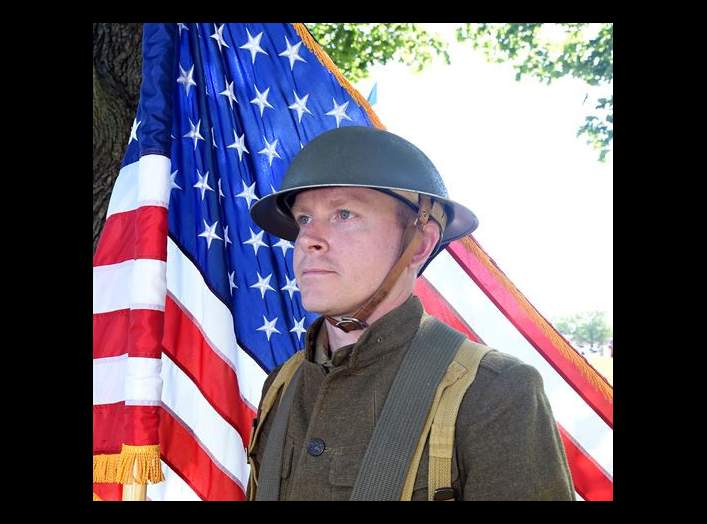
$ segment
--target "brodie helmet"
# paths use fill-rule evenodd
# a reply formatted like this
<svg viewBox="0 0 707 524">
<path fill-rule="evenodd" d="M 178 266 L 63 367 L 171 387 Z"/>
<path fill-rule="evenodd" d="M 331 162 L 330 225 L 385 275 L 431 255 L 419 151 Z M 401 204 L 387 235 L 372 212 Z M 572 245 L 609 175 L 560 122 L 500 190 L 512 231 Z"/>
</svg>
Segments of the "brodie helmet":
<svg viewBox="0 0 707 524">
<path fill-rule="evenodd" d="M 409 205 L 418 215 L 415 221 L 408 226 L 404 239 L 405 250 L 380 287 L 367 303 L 352 316 L 337 321 L 328 317 L 331 322 L 346 331 L 366 328 L 365 318 L 387 294 L 407 264 L 421 238 L 421 229 L 430 217 L 439 223 L 441 230 L 440 241 L 418 273 L 419 276 L 434 257 L 452 241 L 474 231 L 479 223 L 476 216 L 467 208 L 449 199 L 445 185 L 435 166 L 421 150 L 406 140 L 390 132 L 370 127 L 347 126 L 322 133 L 311 141 L 295 156 L 285 174 L 280 190 L 255 202 L 250 211 L 252 219 L 261 228 L 283 239 L 294 241 L 298 234 L 298 226 L 292 215 L 290 208 L 297 193 L 310 189 L 339 186 L 364 187 L 379 190 Z"/>
</svg>

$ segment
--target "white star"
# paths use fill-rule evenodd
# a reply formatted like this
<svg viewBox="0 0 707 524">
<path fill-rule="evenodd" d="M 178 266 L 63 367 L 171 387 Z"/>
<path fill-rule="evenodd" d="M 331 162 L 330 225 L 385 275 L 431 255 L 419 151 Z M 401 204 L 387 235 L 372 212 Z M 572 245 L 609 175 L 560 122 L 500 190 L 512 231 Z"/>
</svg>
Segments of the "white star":
<svg viewBox="0 0 707 524">
<path fill-rule="evenodd" d="M 243 244 L 249 244 L 253 246 L 256 256 L 258 250 L 260 246 L 268 247 L 266 243 L 264 243 L 262 239 L 263 237 L 264 231 L 261 231 L 256 235 L 251 228 L 249 228 L 251 236 L 249 240 L 243 242 Z"/>
<path fill-rule="evenodd" d="M 225 77 L 225 84 L 226 86 L 223 92 L 218 93 L 227 97 L 231 110 L 233 109 L 233 102 L 238 103 L 234 93 L 234 82 L 228 83 Z"/>
<path fill-rule="evenodd" d="M 292 299 L 293 293 L 299 291 L 300 291 L 296 284 L 296 280 L 294 277 L 291 282 L 290 279 L 285 274 L 286 282 L 287 280 L 287 285 L 279 289 L 288 291 L 290 298 L 291 299 Z"/>
<path fill-rule="evenodd" d="M 238 288 L 234 281 L 235 273 L 235 271 L 232 272 L 228 274 L 230 291 L 232 296 L 233 287 L 234 288 Z"/>
<path fill-rule="evenodd" d="M 214 130 L 213 126 L 211 129 L 212 141 L 212 145 L 214 148 L 218 148 L 218 147 L 215 141 Z"/>
<path fill-rule="evenodd" d="M 260 41 L 264 32 L 259 33 L 256 37 L 252 37 L 248 29 L 246 29 L 248 38 L 248 42 L 240 47 L 242 49 L 246 49 L 250 51 L 252 59 L 252 64 L 254 64 L 257 53 L 262 53 L 267 55 L 268 53 L 263 50 L 260 46 Z"/>
<path fill-rule="evenodd" d="M 137 129 L 141 123 L 141 121 L 137 121 L 135 117 L 132 127 L 130 135 L 129 144 L 134 140 L 139 141 L 136 134 Z"/>
<path fill-rule="evenodd" d="M 176 184 L 175 180 L 179 170 L 175 170 L 170 176 L 170 191 L 175 188 L 182 190 L 182 188 L 177 184 Z"/>
<path fill-rule="evenodd" d="M 192 187 L 196 188 L 201 189 L 202 195 L 202 202 L 206 191 L 209 190 L 214 191 L 208 184 L 208 180 L 209 172 L 207 171 L 203 178 L 197 169 L 197 174 L 199 181 Z"/>
<path fill-rule="evenodd" d="M 194 66 L 190 69 L 188 73 L 179 65 L 180 71 L 180 75 L 176 82 L 183 84 L 185 88 L 186 92 L 186 96 L 188 97 L 191 85 L 195 86 L 197 85 L 193 78 Z"/>
<path fill-rule="evenodd" d="M 255 182 L 250 186 L 246 186 L 245 182 L 242 180 L 243 187 L 243 191 L 235 196 L 238 197 L 246 198 L 248 209 L 250 209 L 252 199 L 253 200 L 260 200 L 255 194 L 255 187 L 256 183 Z"/>
<path fill-rule="evenodd" d="M 293 244 L 289 241 L 282 239 L 280 239 L 277 243 L 272 246 L 273 247 L 278 247 L 282 248 L 283 256 L 286 256 L 286 253 L 288 249 L 294 249 Z"/>
<path fill-rule="evenodd" d="M 263 279 L 258 271 L 258 282 L 250 286 L 250 288 L 256 288 L 260 290 L 261 294 L 261 298 L 264 298 L 264 295 L 268 289 L 274 291 L 276 290 L 270 286 L 269 283 L 272 276 L 272 273 L 267 276 Z"/>
<path fill-rule="evenodd" d="M 298 337 L 298 341 L 301 337 L 301 335 L 307 331 L 303 326 L 304 320 L 305 322 L 305 317 L 304 317 L 298 321 L 295 320 L 295 324 L 294 327 L 289 331 L 291 332 L 295 332 Z"/>
<path fill-rule="evenodd" d="M 347 101 L 340 106 L 336 103 L 335 99 L 332 99 L 334 104 L 334 108 L 330 111 L 325 114 L 336 118 L 337 126 L 338 129 L 341 119 L 345 119 L 352 120 L 345 112 L 349 102 Z"/>
<path fill-rule="evenodd" d="M 298 120 L 301 124 L 301 119 L 304 112 L 312 114 L 310 110 L 306 106 L 307 100 L 310 94 L 306 94 L 303 98 L 300 99 L 295 91 L 293 90 L 294 95 L 296 100 L 296 102 L 287 107 L 297 111 L 298 116 Z"/>
<path fill-rule="evenodd" d="M 210 248 L 211 241 L 215 239 L 222 240 L 222 238 L 218 236 L 215 232 L 218 222 L 217 220 L 211 227 L 204 219 L 205 229 L 202 233 L 197 236 L 201 237 L 205 237 L 207 240 L 207 249 Z"/>
<path fill-rule="evenodd" d="M 233 243 L 232 242 L 229 238 L 228 233 L 229 226 L 227 225 L 224 230 L 224 239 L 226 247 L 229 243 Z"/>
<path fill-rule="evenodd" d="M 215 23 L 214 25 L 215 33 L 209 36 L 217 41 L 219 48 L 220 53 L 222 46 L 227 48 L 231 47 L 225 42 L 222 35 L 225 24 L 222 24 L 220 28 L 217 28 Z"/>
<path fill-rule="evenodd" d="M 189 29 L 186 25 L 182 23 L 178 23 L 179 36 L 181 37 L 181 33 L 183 29 L 185 30 L 189 30 Z"/>
<path fill-rule="evenodd" d="M 272 161 L 274 157 L 281 158 L 279 154 L 278 154 L 276 150 L 278 139 L 275 139 L 273 143 L 269 143 L 265 136 L 264 139 L 266 146 L 261 150 L 257 153 L 266 155 L 268 157 L 270 166 L 272 165 Z"/>
<path fill-rule="evenodd" d="M 265 106 L 275 109 L 268 101 L 267 99 L 270 88 L 268 87 L 262 94 L 254 83 L 254 87 L 257 93 L 256 98 L 250 101 L 253 104 L 258 105 L 260 109 L 260 114 L 262 118 Z"/>
<path fill-rule="evenodd" d="M 280 333 L 275 327 L 275 323 L 276 323 L 279 317 L 275 317 L 272 321 L 268 321 L 266 317 L 263 314 L 264 325 L 258 328 L 257 327 L 257 331 L 265 331 L 269 342 L 270 337 L 273 332 Z"/>
<path fill-rule="evenodd" d="M 219 179 L 218 181 L 219 199 L 219 203 L 221 198 L 225 197 L 225 196 L 222 191 L 221 184 L 221 179 Z"/>
<path fill-rule="evenodd" d="M 200 124 L 200 119 L 195 127 L 193 122 L 189 119 L 190 124 L 191 128 L 190 132 L 187 133 L 182 137 L 194 139 L 194 149 L 196 149 L 198 140 L 206 140 L 200 134 L 199 130 Z"/>
<path fill-rule="evenodd" d="M 284 56 L 288 57 L 292 72 L 295 61 L 300 61 L 307 62 L 298 55 L 298 50 L 302 43 L 301 41 L 295 45 L 291 46 L 286 36 L 285 38 L 287 49 L 277 55 L 280 56 Z"/>
<path fill-rule="evenodd" d="M 242 152 L 250 153 L 247 149 L 244 144 L 244 139 L 245 133 L 239 137 L 234 128 L 234 143 L 227 146 L 227 148 L 233 148 L 237 150 L 239 157 L 239 161 L 242 160 Z"/>
</svg>

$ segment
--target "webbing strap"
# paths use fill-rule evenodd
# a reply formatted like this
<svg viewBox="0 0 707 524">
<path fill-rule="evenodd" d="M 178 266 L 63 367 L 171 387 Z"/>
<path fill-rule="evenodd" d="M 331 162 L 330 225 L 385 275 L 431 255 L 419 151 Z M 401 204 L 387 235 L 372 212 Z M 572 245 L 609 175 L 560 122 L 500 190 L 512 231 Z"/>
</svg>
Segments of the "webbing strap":
<svg viewBox="0 0 707 524">
<path fill-rule="evenodd" d="M 283 364 L 275 378 L 266 392 L 261 402 L 259 419 L 254 420 L 254 426 L 251 433 L 248 450 L 248 461 L 250 465 L 249 488 L 249 500 L 254 500 L 259 480 L 254 461 L 254 452 L 261 430 L 278 394 L 282 388 L 287 388 L 294 374 L 304 359 L 304 351 L 298 351 Z"/>
<path fill-rule="evenodd" d="M 406 474 L 439 384 L 465 336 L 439 322 L 427 316 L 423 321 L 396 375 L 363 459 L 352 491 L 351 500 L 400 500 Z"/>
<path fill-rule="evenodd" d="M 289 415 L 295 392 L 302 375 L 302 368 L 298 367 L 292 379 L 287 386 L 282 396 L 263 452 L 262 465 L 258 481 L 258 486 L 255 501 L 279 501 L 283 451 Z"/>
<path fill-rule="evenodd" d="M 449 385 L 443 393 L 435 414 L 430 433 L 428 481 L 428 500 L 433 501 L 436 490 L 440 488 L 452 488 L 451 472 L 456 420 L 461 402 L 466 391 L 476 377 L 480 361 L 491 348 L 465 340 L 454 359 L 452 366 L 459 365 L 465 367 L 465 373 L 460 378 Z M 448 498 L 444 500 L 453 500 L 453 498 Z"/>
</svg>

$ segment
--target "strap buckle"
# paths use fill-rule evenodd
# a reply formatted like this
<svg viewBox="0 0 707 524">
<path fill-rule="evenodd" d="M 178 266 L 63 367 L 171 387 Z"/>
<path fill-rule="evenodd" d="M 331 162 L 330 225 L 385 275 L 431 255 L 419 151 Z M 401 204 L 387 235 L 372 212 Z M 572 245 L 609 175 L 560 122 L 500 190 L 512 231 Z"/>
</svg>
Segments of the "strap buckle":
<svg viewBox="0 0 707 524">
<path fill-rule="evenodd" d="M 368 325 L 365 321 L 359 320 L 353 317 L 342 317 L 340 321 L 336 321 L 335 326 L 347 332 L 358 329 L 362 330 L 368 327 Z"/>
<path fill-rule="evenodd" d="M 455 498 L 455 493 L 453 487 L 443 487 L 435 490 L 433 498 L 434 501 L 454 501 L 456 497 Z"/>
</svg>

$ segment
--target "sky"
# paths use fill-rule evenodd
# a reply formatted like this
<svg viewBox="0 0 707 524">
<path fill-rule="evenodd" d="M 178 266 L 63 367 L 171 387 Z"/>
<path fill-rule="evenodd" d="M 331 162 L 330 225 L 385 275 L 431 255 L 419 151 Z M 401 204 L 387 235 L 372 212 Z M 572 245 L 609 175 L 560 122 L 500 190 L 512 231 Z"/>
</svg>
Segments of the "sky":
<svg viewBox="0 0 707 524">
<path fill-rule="evenodd" d="M 488 64 L 481 52 L 453 41 L 451 24 L 424 24 L 428 29 L 445 37 L 450 44 L 451 66 L 439 59 L 419 73 L 401 64 L 374 65 L 368 78 L 355 84 L 365 98 L 376 81 L 379 101 L 372 107 L 388 130 L 408 139 L 426 153 L 440 171 L 451 197 L 470 208 L 479 217 L 479 227 L 473 234 L 481 246 L 547 320 L 593 310 L 605 311 L 609 324 L 613 326 L 613 154 L 608 155 L 605 163 L 598 162 L 598 152 L 575 135 L 594 105 L 590 102 L 611 88 L 593 88 L 576 79 L 562 77 L 549 85 L 528 77 L 516 82 L 512 64 Z"/>
</svg>

